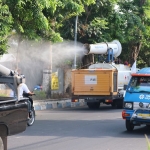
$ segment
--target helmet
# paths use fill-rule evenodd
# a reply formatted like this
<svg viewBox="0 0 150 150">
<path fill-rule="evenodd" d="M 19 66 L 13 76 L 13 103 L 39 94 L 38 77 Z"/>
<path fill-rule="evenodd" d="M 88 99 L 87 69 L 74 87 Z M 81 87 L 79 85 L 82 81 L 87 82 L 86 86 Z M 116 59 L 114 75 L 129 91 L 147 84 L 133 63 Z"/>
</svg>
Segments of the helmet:
<svg viewBox="0 0 150 150">
<path fill-rule="evenodd" d="M 22 83 L 25 83 L 25 76 L 23 75 L 16 75 L 17 79 L 17 83 L 18 85 Z"/>
</svg>

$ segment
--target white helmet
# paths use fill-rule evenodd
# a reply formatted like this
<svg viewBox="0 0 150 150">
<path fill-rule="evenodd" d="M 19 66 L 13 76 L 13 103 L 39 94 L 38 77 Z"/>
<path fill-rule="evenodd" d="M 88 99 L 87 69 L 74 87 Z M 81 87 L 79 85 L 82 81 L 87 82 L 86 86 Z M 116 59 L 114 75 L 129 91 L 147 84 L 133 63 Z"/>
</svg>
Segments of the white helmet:
<svg viewBox="0 0 150 150">
<path fill-rule="evenodd" d="M 18 85 L 22 83 L 25 83 L 25 76 L 23 75 L 16 75 L 17 79 L 17 83 Z"/>
</svg>

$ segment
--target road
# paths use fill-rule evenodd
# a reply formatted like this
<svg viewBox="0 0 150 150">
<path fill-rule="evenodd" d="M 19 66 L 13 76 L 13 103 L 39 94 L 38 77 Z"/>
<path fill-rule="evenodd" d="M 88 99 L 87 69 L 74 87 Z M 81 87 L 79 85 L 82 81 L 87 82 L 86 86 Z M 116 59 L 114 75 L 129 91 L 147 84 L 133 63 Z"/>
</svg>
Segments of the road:
<svg viewBox="0 0 150 150">
<path fill-rule="evenodd" d="M 50 110 L 46 111 L 36 111 L 36 121 L 34 125 L 30 127 L 27 127 L 26 131 L 20 134 L 8 137 L 8 150 L 148 150 L 147 145 L 145 137 L 145 133 L 150 139 L 150 129 L 144 126 L 136 127 L 134 131 L 130 133 L 126 131 L 125 126 L 124 120 L 122 120 L 121 115 L 122 109 L 113 109 L 108 106 L 104 106 L 97 110 L 90 110 L 86 107 L 73 108 L 57 109 Z"/>
</svg>

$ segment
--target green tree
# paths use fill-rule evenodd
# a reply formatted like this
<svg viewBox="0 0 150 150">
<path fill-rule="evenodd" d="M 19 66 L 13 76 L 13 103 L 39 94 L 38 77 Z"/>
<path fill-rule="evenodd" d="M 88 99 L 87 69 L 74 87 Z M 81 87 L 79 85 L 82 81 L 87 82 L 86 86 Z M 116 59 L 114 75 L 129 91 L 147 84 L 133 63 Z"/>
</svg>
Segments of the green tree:
<svg viewBox="0 0 150 150">
<path fill-rule="evenodd" d="M 2 2 L 2 0 L 0 0 L 0 55 L 2 55 L 2 54 L 7 52 L 8 46 L 7 47 L 8 38 L 11 32 L 13 19 L 11 14 L 7 5 Z"/>
<path fill-rule="evenodd" d="M 25 0 L 27 1 L 21 0 L 8 0 L 10 1 L 5 1 L 5 2 L 8 6 L 11 13 L 14 21 L 12 25 L 14 26 L 11 28 L 15 29 L 17 34 L 20 35 L 20 38 L 26 38 L 30 39 L 37 40 L 44 38 L 44 39 L 49 40 L 53 42 L 60 41 L 62 41 L 62 39 L 59 34 L 60 33 L 54 32 L 56 31 L 52 28 L 50 20 L 46 17 L 45 16 L 43 12 L 46 9 L 51 9 L 51 11 L 55 11 L 56 7 L 56 2 L 54 2 L 47 0 Z"/>
<path fill-rule="evenodd" d="M 115 0 L 107 0 L 109 1 L 101 0 L 103 1 L 96 0 L 94 4 L 88 5 L 84 4 L 84 13 L 83 11 L 80 15 L 79 13 L 78 28 L 78 41 L 79 41 L 83 43 L 95 43 L 99 42 L 106 41 L 110 38 L 109 37 L 107 34 L 104 34 L 108 28 L 108 21 L 107 19 L 114 9 L 116 2 Z M 74 38 L 75 21 L 75 17 L 72 17 L 64 22 L 64 26 L 60 29 L 60 32 L 64 39 L 69 39 L 73 40 Z"/>
<path fill-rule="evenodd" d="M 113 25 L 115 30 L 111 30 L 111 35 L 113 38 L 115 34 L 122 44 L 123 48 L 123 51 L 121 56 L 124 60 L 126 59 L 130 62 L 131 66 L 137 58 L 139 66 L 140 67 L 144 67 L 149 62 L 149 58 L 144 56 L 143 58 L 143 55 L 144 53 L 148 55 L 145 56 L 148 56 L 149 52 L 148 53 L 149 43 L 149 26 L 149 13 L 150 5 L 149 0 L 145 1 L 141 0 L 136 1 L 138 0 L 129 1 L 131 0 L 128 0 L 124 1 L 120 1 L 118 4 L 119 7 L 118 8 L 117 12 L 116 12 L 110 16 L 110 19 L 112 19 L 112 24 L 110 25 L 108 26 L 112 27 L 111 25 Z"/>
<path fill-rule="evenodd" d="M 94 4 L 88 6 L 84 5 L 85 12 L 79 15 L 78 28 L 78 41 L 85 43 L 95 43 L 117 39 L 121 42 L 123 49 L 122 53 L 120 57 L 124 60 L 127 59 L 132 64 L 138 58 L 138 64 L 144 65 L 150 62 L 148 57 L 146 58 L 139 54 L 144 52 L 149 56 L 148 50 L 150 46 L 149 45 L 149 20 L 150 12 L 149 14 L 150 5 L 149 0 L 117 0 L 100 1 L 96 0 Z M 60 32 L 64 39 L 69 39 L 74 40 L 74 32 L 75 18 L 73 17 L 64 22 L 64 26 L 62 26 Z"/>
<path fill-rule="evenodd" d="M 54 27 L 56 31 L 60 32 L 62 37 L 67 40 L 72 40 L 74 37 L 74 31 L 75 17 L 79 15 L 80 16 L 84 11 L 85 13 L 85 5 L 88 6 L 95 4 L 95 0 L 73 0 L 59 0 L 58 3 L 57 8 L 55 12 L 51 12 L 48 8 L 46 12 L 47 13 L 45 13 L 47 17 L 53 18 L 53 27 Z"/>
<path fill-rule="evenodd" d="M 63 24 L 64 20 L 66 20 L 73 16 L 75 16 L 83 12 L 84 10 L 84 4 L 89 5 L 95 2 L 95 0 L 78 0 L 74 1 L 70 0 L 59 0 L 55 1 L 51 0 L 25 0 L 27 1 L 21 0 L 1 0 L 0 3 L 1 10 L 0 13 L 2 19 L 1 24 L 1 32 L 0 36 L 2 40 L 1 41 L 1 54 L 5 53 L 5 52 L 7 48 L 7 35 L 11 34 L 12 30 L 16 32 L 17 35 L 19 35 L 19 43 L 23 38 L 30 39 L 38 41 L 36 40 L 44 39 L 53 42 L 60 42 L 64 39 L 60 36 L 59 29 Z M 18 44 L 18 48 L 19 50 L 19 46 Z"/>
<path fill-rule="evenodd" d="M 149 34 L 148 36 L 149 30 L 149 21 L 150 13 L 149 15 L 150 5 L 150 1 L 148 0 L 135 0 L 129 1 L 131 0 L 128 0 L 124 1 L 120 1 L 119 6 L 120 17 L 124 18 L 124 22 L 123 27 L 124 29 L 122 33 L 123 39 L 124 37 L 123 42 L 125 43 L 126 47 L 126 53 L 128 54 L 129 62 L 132 64 L 138 57 L 138 63 L 142 63 L 143 61 L 140 56 L 139 54 L 142 49 L 146 46 L 147 47 L 149 45 L 147 39 L 149 39 Z"/>
<path fill-rule="evenodd" d="M 111 40 L 109 34 L 107 34 L 107 30 L 109 29 L 108 24 L 108 16 L 114 11 L 115 3 L 116 5 L 116 0 L 107 0 L 109 1 L 101 0 L 103 1 L 96 0 L 94 4 L 88 5 L 84 4 L 84 12 L 83 12 L 80 14 L 79 15 L 77 31 L 78 31 L 77 36 L 77 41 L 78 41 L 84 44 L 87 43 L 89 44 L 107 41 Z M 64 21 L 64 27 L 63 25 L 60 29 L 60 32 L 63 38 L 65 39 L 74 40 L 75 32 L 75 17 L 71 17 L 70 19 Z M 92 55 L 86 55 L 83 59 L 83 66 L 91 63 L 92 59 Z"/>
</svg>

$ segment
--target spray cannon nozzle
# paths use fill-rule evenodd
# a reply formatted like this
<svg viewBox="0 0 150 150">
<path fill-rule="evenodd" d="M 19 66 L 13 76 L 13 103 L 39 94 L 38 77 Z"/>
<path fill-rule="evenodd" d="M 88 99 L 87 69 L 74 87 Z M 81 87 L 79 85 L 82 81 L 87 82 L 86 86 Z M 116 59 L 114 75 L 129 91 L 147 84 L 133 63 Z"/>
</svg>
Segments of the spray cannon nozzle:
<svg viewBox="0 0 150 150">
<path fill-rule="evenodd" d="M 100 55 L 104 54 L 107 54 L 109 49 L 112 49 L 114 57 L 118 57 L 121 53 L 122 52 L 122 48 L 121 44 L 118 40 L 114 40 L 111 42 L 105 42 L 93 44 L 89 44 L 88 46 L 89 46 L 87 50 L 88 50 L 88 54 L 102 54 Z"/>
<path fill-rule="evenodd" d="M 98 54 L 98 59 L 101 60 L 103 59 L 103 55 L 106 55 L 107 58 L 105 60 L 108 64 L 108 62 L 110 63 L 114 61 L 114 58 L 118 57 L 121 53 L 122 49 L 121 43 L 117 40 L 115 40 L 111 42 L 106 43 L 108 42 L 106 42 L 93 44 L 85 45 L 84 46 L 88 51 L 89 52 L 85 55 L 92 54 Z"/>
</svg>

